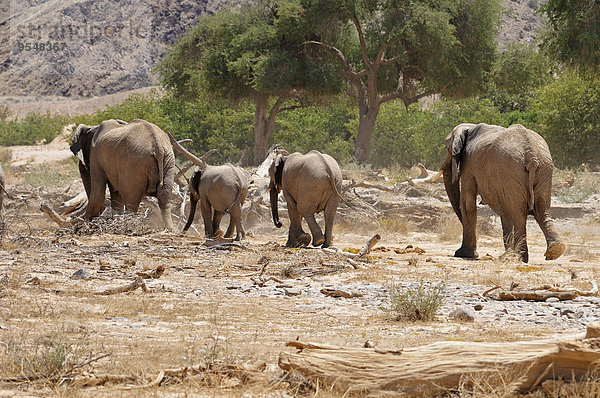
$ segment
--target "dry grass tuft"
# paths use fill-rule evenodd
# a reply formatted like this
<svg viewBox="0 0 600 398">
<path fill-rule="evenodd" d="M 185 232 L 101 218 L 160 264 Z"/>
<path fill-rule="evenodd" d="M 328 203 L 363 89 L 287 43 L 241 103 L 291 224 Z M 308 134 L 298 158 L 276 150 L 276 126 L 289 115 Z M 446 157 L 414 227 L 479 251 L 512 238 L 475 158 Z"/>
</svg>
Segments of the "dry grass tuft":
<svg viewBox="0 0 600 398">
<path fill-rule="evenodd" d="M 453 211 L 446 211 L 440 215 L 438 222 L 435 228 L 437 234 L 440 241 L 445 242 L 455 241 L 455 240 L 459 239 L 462 233 L 462 226 L 459 219 Z"/>
<path fill-rule="evenodd" d="M 391 282 L 387 284 L 387 290 L 388 294 L 387 303 L 388 305 L 387 310 L 393 313 L 397 320 L 404 319 L 411 321 L 425 321 L 432 320 L 443 303 L 445 286 L 443 283 L 433 285 L 420 280 L 417 286 L 411 287 L 402 287 L 401 283 Z"/>
<path fill-rule="evenodd" d="M 99 235 L 106 233 L 118 235 L 137 236 L 147 235 L 158 231 L 150 226 L 148 221 L 140 212 L 136 213 L 130 212 L 125 212 L 121 214 L 114 214 L 108 217 L 103 216 L 95 218 L 89 221 L 85 220 L 67 227 L 58 229 L 56 232 L 57 237 L 68 235 L 82 236 Z"/>
</svg>

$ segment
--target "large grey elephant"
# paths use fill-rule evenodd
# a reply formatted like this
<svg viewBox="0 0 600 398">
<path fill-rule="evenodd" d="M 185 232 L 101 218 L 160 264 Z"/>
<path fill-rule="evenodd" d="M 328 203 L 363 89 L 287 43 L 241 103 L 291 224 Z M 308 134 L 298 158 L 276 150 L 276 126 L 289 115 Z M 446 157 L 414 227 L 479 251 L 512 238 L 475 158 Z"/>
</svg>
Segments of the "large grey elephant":
<svg viewBox="0 0 600 398">
<path fill-rule="evenodd" d="M 269 170 L 270 178 L 270 200 L 273 220 L 276 227 L 280 228 L 282 224 L 279 219 L 278 210 L 278 193 L 282 191 L 287 203 L 290 225 L 286 247 L 307 246 L 310 242 L 310 236 L 302 230 L 302 217 L 306 220 L 312 235 L 312 242 L 313 246 L 329 247 L 332 242 L 332 230 L 338 204 L 341 197 L 339 193 L 342 180 L 341 170 L 335 159 L 328 155 L 313 150 L 304 155 L 298 152 L 288 155 L 278 154 Z M 325 228 L 325 236 L 317 223 L 314 215 L 324 210 Z"/>
<path fill-rule="evenodd" d="M 219 166 L 206 165 L 205 159 L 214 151 L 211 151 L 199 158 L 189 152 L 184 148 L 169 134 L 172 144 L 176 150 L 197 166 L 190 180 L 189 186 L 190 194 L 190 212 L 183 233 L 187 231 L 193 222 L 197 205 L 199 201 L 205 229 L 206 238 L 216 237 L 222 234 L 219 228 L 221 220 L 225 213 L 229 213 L 230 217 L 229 227 L 224 235 L 225 238 L 231 238 L 235 229 L 236 234 L 235 239 L 239 241 L 245 237 L 245 232 L 243 227 L 241 210 L 248 193 L 249 184 L 244 170 L 229 163 Z"/>
<path fill-rule="evenodd" d="M 517 124 L 506 128 L 494 125 L 465 123 L 456 126 L 446 139 L 447 156 L 443 166 L 445 188 L 453 208 L 463 227 L 463 238 L 462 245 L 455 253 L 455 257 L 474 258 L 479 257 L 476 248 L 476 218 L 477 214 L 476 199 L 478 193 L 484 201 L 501 219 L 505 249 L 513 249 L 519 253 L 522 261 L 528 262 L 528 251 L 526 239 L 526 222 L 528 214 L 532 214 L 544 233 L 547 244 L 545 255 L 546 260 L 556 259 L 563 254 L 565 247 L 555 229 L 550 212 L 553 163 L 549 149 L 544 139 L 535 132 Z"/>
<path fill-rule="evenodd" d="M 99 215 L 104 205 L 106 185 L 110 192 L 111 207 L 116 211 L 121 211 L 125 208 L 131 211 L 137 211 L 143 196 L 152 196 L 157 197 L 164 225 L 169 231 L 174 230 L 171 215 L 171 196 L 175 173 L 175 164 L 173 150 L 168 137 L 159 127 L 144 120 L 136 119 L 128 123 L 113 119 L 104 121 L 96 126 L 79 125 L 73 137 L 70 149 L 80 159 L 79 166 L 80 173 L 88 198 L 88 203 L 84 217 L 89 219 Z"/>
</svg>

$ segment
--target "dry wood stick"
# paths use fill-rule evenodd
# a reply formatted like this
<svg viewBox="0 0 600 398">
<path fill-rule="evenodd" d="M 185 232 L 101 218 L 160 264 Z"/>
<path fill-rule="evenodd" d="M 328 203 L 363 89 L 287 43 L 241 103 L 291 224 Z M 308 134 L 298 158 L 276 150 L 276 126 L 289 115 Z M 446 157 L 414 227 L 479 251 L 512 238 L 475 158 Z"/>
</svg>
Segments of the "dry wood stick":
<svg viewBox="0 0 600 398">
<path fill-rule="evenodd" d="M 65 220 L 46 204 L 42 203 L 39 210 L 48 215 L 49 218 L 56 223 L 61 227 L 67 227 L 71 225 L 70 221 Z"/>
<path fill-rule="evenodd" d="M 135 290 L 139 287 L 141 287 L 143 291 L 147 291 L 147 288 L 143 279 L 138 276 L 134 281 L 126 285 L 115 287 L 109 288 L 105 290 L 94 293 L 100 295 L 109 295 L 122 293 Z"/>
<path fill-rule="evenodd" d="M 356 257 L 359 258 L 366 256 L 376 244 L 380 241 L 381 237 L 379 234 L 375 235 L 369 239 L 365 245 Z"/>
<path fill-rule="evenodd" d="M 544 301 L 550 298 L 557 298 L 561 301 L 567 300 L 571 300 L 577 297 L 577 293 L 571 291 L 567 292 L 536 291 L 530 290 L 532 291 L 519 291 L 499 292 L 499 299 L 503 301 L 519 300 L 536 301 Z"/>
</svg>

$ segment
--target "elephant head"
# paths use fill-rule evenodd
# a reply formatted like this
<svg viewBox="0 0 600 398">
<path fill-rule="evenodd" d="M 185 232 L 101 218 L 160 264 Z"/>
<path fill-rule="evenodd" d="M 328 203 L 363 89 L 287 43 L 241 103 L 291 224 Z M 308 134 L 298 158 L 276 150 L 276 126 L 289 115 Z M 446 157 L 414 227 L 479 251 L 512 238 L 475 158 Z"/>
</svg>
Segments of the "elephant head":
<svg viewBox="0 0 600 398">
<path fill-rule="evenodd" d="M 89 168 L 90 150 L 92 140 L 99 126 L 88 126 L 81 123 L 77 128 L 71 142 L 70 150 L 79 160 L 79 169 L 86 192 L 89 198 L 91 182 L 91 176 Z"/>
<path fill-rule="evenodd" d="M 190 212 L 185 226 L 184 227 L 182 232 L 185 233 L 189 228 L 193 222 L 198 201 L 200 197 L 199 192 L 199 187 L 201 176 L 203 170 L 197 167 L 191 178 L 189 183 L 190 197 Z"/>
<path fill-rule="evenodd" d="M 282 188 L 282 177 L 283 169 L 287 156 L 282 154 L 278 154 L 275 158 L 272 164 L 269 169 L 270 183 L 269 187 L 270 199 L 273 220 L 276 227 L 279 228 L 283 226 L 279 219 L 278 210 L 278 195 Z"/>
<path fill-rule="evenodd" d="M 451 133 L 446 138 L 445 142 L 448 153 L 446 158 L 442 166 L 445 188 L 453 209 L 462 223 L 462 216 L 460 208 L 460 182 L 459 180 L 463 151 L 467 141 L 469 131 L 475 127 L 475 124 L 464 123 L 455 127 Z"/>
</svg>

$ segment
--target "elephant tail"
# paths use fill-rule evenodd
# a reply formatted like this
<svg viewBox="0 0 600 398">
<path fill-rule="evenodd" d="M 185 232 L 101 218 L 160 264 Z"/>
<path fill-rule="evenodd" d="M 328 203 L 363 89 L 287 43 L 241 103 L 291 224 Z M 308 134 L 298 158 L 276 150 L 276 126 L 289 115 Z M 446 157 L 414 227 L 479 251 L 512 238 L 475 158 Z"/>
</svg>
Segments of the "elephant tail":
<svg viewBox="0 0 600 398">
<path fill-rule="evenodd" d="M 233 203 L 224 211 L 229 212 L 229 210 L 236 202 L 240 202 L 240 206 L 242 205 L 241 200 L 241 196 L 243 192 L 244 189 L 243 184 L 236 169 L 235 170 L 235 166 L 228 164 L 232 169 L 233 172 L 236 177 L 236 178 L 238 185 L 238 190 L 237 195 L 233 202 Z"/>
<path fill-rule="evenodd" d="M 528 211 L 533 213 L 535 202 L 534 187 L 536 178 L 536 174 L 539 164 L 536 158 L 533 158 L 528 161 L 526 165 L 526 169 L 528 172 L 528 191 L 529 195 L 528 206 Z"/>
</svg>

